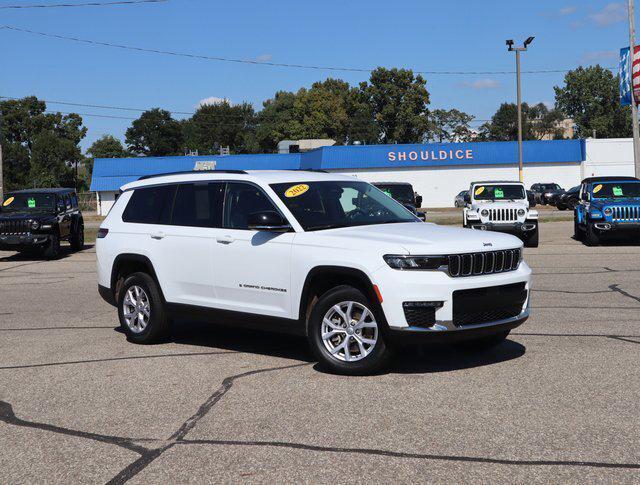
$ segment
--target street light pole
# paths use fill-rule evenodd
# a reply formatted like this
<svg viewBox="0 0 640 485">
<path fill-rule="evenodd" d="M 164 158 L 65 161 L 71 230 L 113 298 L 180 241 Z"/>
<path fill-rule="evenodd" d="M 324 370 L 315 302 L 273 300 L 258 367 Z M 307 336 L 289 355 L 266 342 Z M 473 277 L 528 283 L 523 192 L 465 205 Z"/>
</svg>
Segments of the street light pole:
<svg viewBox="0 0 640 485">
<path fill-rule="evenodd" d="M 506 43 L 510 52 L 515 51 L 516 57 L 517 96 L 518 140 L 518 161 L 519 181 L 524 182 L 523 173 L 523 142 L 522 105 L 521 80 L 521 52 L 527 51 L 528 46 L 534 39 L 534 37 L 529 37 L 521 47 L 514 47 L 514 40 L 507 40 Z"/>
<path fill-rule="evenodd" d="M 640 131 L 638 115 L 638 110 L 635 93 L 633 89 L 633 80 L 632 82 L 632 91 L 631 102 L 632 116 L 633 138 L 635 176 L 640 177 Z M 629 25 L 630 43 L 629 66 L 629 72 L 633 74 L 633 62 L 635 51 L 635 27 L 634 4 L 635 0 L 629 0 Z"/>
</svg>

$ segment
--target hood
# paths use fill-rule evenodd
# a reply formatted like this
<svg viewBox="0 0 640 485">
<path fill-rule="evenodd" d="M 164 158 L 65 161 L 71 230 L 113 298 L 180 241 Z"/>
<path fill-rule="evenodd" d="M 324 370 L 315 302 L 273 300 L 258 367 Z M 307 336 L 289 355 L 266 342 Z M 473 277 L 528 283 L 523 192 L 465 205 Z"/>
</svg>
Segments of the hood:
<svg viewBox="0 0 640 485">
<path fill-rule="evenodd" d="M 525 199 L 520 199 L 513 201 L 509 200 L 493 201 L 476 201 L 471 205 L 475 208 L 484 209 L 494 208 L 499 209 L 520 209 L 524 207 L 529 207 L 529 202 Z"/>
<path fill-rule="evenodd" d="M 50 218 L 55 216 L 52 212 L 42 211 L 5 211 L 0 213 L 0 220 L 14 220 L 33 219 L 37 219 Z"/>
<path fill-rule="evenodd" d="M 611 207 L 635 205 L 640 205 L 640 198 L 628 197 L 630 198 L 592 199 L 592 200 L 590 205 L 598 208 Z"/>
<path fill-rule="evenodd" d="M 506 234 L 446 226 L 442 226 L 429 223 L 397 223 L 379 225 L 361 226 L 333 229 L 309 233 L 325 238 L 342 247 L 373 247 L 388 252 L 403 252 L 407 254 L 448 254 L 496 250 L 521 247 L 522 243 L 517 237 Z"/>
</svg>

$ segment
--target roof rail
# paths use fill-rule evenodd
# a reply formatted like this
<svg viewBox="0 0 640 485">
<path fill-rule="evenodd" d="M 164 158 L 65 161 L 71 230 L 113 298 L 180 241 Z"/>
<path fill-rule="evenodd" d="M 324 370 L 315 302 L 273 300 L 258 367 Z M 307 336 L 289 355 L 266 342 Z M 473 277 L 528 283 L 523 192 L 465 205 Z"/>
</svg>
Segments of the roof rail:
<svg viewBox="0 0 640 485">
<path fill-rule="evenodd" d="M 325 173 L 329 173 L 328 171 L 321 169 L 307 169 L 300 168 L 296 169 L 288 169 L 291 171 L 303 171 L 308 172 Z"/>
<path fill-rule="evenodd" d="M 247 174 L 247 172 L 243 170 L 193 170 L 189 171 L 181 171 L 165 173 L 158 174 L 144 175 L 136 179 L 139 181 L 159 177 L 176 175 L 189 174 L 213 174 L 217 173 L 222 174 Z"/>
<path fill-rule="evenodd" d="M 635 177 L 629 176 L 603 176 L 597 177 L 590 177 L 583 179 L 581 183 L 585 184 L 586 183 L 590 183 L 598 181 L 604 181 L 602 182 L 611 181 L 638 181 L 639 179 Z"/>
</svg>

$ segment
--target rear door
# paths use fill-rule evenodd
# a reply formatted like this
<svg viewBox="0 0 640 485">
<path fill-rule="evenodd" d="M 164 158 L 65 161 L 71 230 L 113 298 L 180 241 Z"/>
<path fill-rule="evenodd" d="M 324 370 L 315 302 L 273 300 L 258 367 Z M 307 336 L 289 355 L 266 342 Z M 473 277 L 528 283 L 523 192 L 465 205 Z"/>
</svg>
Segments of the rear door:
<svg viewBox="0 0 640 485">
<path fill-rule="evenodd" d="M 61 215 L 59 227 L 60 233 L 60 237 L 65 238 L 70 235 L 71 227 L 72 212 L 73 212 L 71 200 L 69 193 L 60 196 L 64 207 L 64 211 Z"/>
<path fill-rule="evenodd" d="M 224 202 L 223 229 L 217 232 L 213 253 L 213 268 L 218 308 L 287 318 L 291 318 L 291 251 L 294 233 L 275 233 L 248 229 L 247 218 L 251 213 L 269 210 L 280 212 L 265 192 L 255 184 L 240 182 L 228 182 Z"/>
</svg>

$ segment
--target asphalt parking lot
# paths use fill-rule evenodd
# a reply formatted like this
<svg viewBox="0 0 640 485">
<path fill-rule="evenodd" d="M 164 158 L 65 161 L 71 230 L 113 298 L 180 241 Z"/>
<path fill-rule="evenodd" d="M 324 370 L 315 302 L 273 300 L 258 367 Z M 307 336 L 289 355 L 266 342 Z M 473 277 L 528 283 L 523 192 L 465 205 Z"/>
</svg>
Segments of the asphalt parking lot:
<svg viewBox="0 0 640 485">
<path fill-rule="evenodd" d="M 590 249 L 573 240 L 570 221 L 542 223 L 540 248 L 525 250 L 525 258 L 535 271 L 532 318 L 499 347 L 485 352 L 463 352 L 450 348 L 418 348 L 406 350 L 383 375 L 356 378 L 329 375 L 314 365 L 304 339 L 181 322 L 170 343 L 148 347 L 129 344 L 118 330 L 116 311 L 101 300 L 96 291 L 95 254 L 91 248 L 53 262 L 30 260 L 0 251 L 0 481 L 4 483 L 241 482 L 567 482 L 638 483 L 640 472 L 640 245 L 614 244 Z"/>
</svg>

